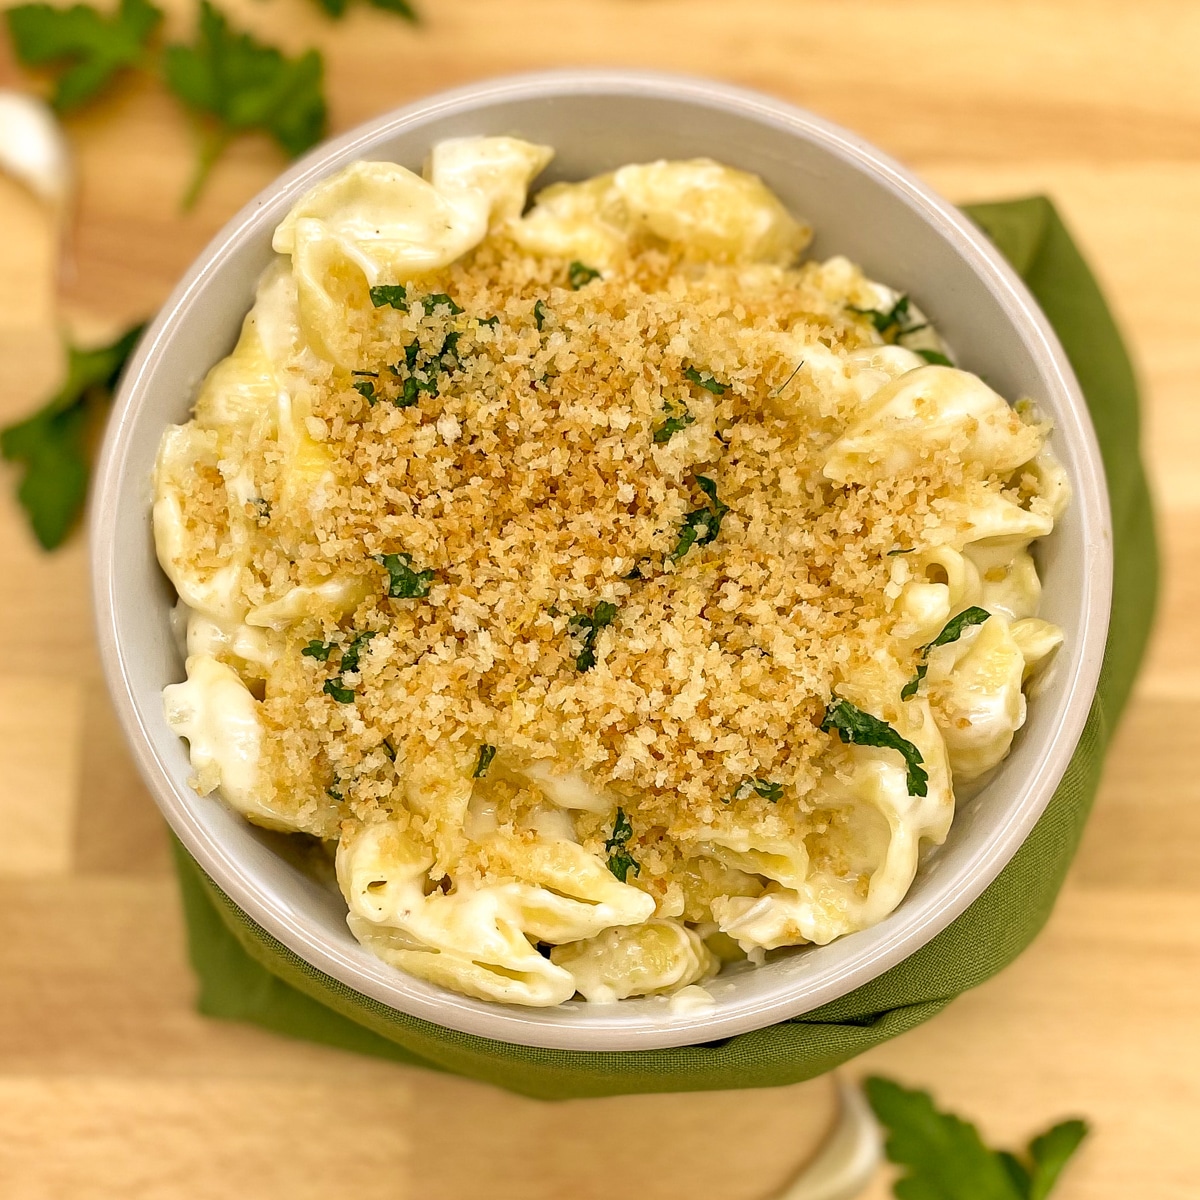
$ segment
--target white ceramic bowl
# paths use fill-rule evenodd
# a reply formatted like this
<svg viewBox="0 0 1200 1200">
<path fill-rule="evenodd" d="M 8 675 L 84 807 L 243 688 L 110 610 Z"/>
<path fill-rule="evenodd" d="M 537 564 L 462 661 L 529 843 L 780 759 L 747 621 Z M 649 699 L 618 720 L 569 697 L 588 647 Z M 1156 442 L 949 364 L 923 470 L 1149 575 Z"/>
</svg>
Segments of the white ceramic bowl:
<svg viewBox="0 0 1200 1200">
<path fill-rule="evenodd" d="M 113 699 L 141 771 L 173 830 L 211 878 L 255 921 L 320 970 L 391 1007 L 457 1030 L 526 1045 L 587 1050 L 632 1050 L 706 1042 L 779 1022 L 842 996 L 910 955 L 969 907 L 1013 855 L 1048 803 L 1081 734 L 1098 678 L 1107 628 L 1111 575 L 1111 535 L 1101 462 L 1086 407 L 1055 335 L 1019 279 L 971 222 L 909 174 L 858 138 L 787 104 L 701 80 L 626 72 L 578 71 L 501 79 L 436 96 L 369 123 L 313 151 L 235 216 L 212 242 L 162 307 L 131 364 L 112 413 L 93 498 L 92 545 L 96 610 L 103 661 Z M 418 170 L 431 144 L 447 136 L 512 134 L 558 149 L 546 179 L 579 179 L 632 161 L 705 156 L 760 174 L 788 206 L 815 226 L 814 256 L 844 253 L 873 277 L 912 294 L 965 364 L 1007 397 L 1031 396 L 1055 419 L 1053 446 L 1073 482 L 1073 505 L 1039 550 L 1044 616 L 1064 627 L 1066 639 L 1049 685 L 1034 699 L 1013 751 L 981 794 L 961 806 L 946 844 L 928 855 L 907 898 L 886 921 L 827 946 L 787 952 L 765 966 L 724 973 L 711 986 L 713 1007 L 675 1016 L 661 998 L 530 1010 L 469 999 L 395 971 L 358 946 L 346 927 L 344 904 L 273 851 L 270 838 L 212 798 L 191 791 L 186 746 L 165 724 L 160 692 L 184 673 L 167 618 L 174 594 L 156 564 L 150 522 L 152 465 L 163 428 L 185 419 L 204 373 L 231 349 L 260 273 L 272 258 L 271 231 L 296 200 L 321 178 L 359 158 L 393 159 Z"/>
</svg>

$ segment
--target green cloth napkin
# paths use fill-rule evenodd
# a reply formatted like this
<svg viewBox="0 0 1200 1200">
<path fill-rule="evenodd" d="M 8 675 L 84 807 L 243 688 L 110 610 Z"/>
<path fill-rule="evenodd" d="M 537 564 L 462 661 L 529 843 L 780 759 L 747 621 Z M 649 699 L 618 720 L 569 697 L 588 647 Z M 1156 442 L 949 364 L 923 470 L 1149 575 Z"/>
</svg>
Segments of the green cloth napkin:
<svg viewBox="0 0 1200 1200">
<path fill-rule="evenodd" d="M 1115 578 L 1112 623 L 1099 689 L 1078 748 L 1048 808 L 1020 850 L 983 895 L 946 930 L 889 972 L 833 1003 L 790 1021 L 708 1045 L 639 1052 L 571 1052 L 514 1046 L 451 1031 L 387 1008 L 308 965 L 237 909 L 177 843 L 176 850 L 193 965 L 200 979 L 199 1010 L 212 1016 L 249 1021 L 292 1036 L 483 1080 L 534 1097 L 558 1098 L 781 1085 L 812 1078 L 939 1013 L 956 995 L 986 980 L 1014 959 L 1043 927 L 1072 858 L 1094 797 L 1107 743 L 1130 689 L 1151 623 L 1157 581 L 1157 556 L 1149 497 L 1138 451 L 1138 398 L 1131 366 L 1099 288 L 1049 199 L 1038 197 L 967 208 L 1026 281 L 1060 336 L 1085 393 L 1102 449 L 1114 519 Z"/>
</svg>

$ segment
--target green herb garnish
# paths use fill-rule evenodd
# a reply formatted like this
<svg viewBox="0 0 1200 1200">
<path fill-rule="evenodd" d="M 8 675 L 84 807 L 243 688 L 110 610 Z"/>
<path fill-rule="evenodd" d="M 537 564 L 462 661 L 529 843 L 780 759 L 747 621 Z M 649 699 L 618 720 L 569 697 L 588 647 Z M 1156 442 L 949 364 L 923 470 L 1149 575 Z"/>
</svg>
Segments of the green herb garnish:
<svg viewBox="0 0 1200 1200">
<path fill-rule="evenodd" d="M 376 393 L 376 385 L 374 381 L 369 379 L 363 379 L 361 380 L 355 380 L 352 385 L 355 390 L 372 406 L 380 399 Z"/>
<path fill-rule="evenodd" d="M 352 689 L 345 687 L 341 677 L 337 676 L 324 682 L 322 691 L 340 703 L 347 704 L 352 703 L 355 697 L 355 693 Z"/>
<path fill-rule="evenodd" d="M 451 315 L 461 315 L 464 311 L 447 293 L 436 293 L 424 297 L 421 302 L 426 315 L 432 315 L 438 306 L 448 306 Z"/>
<path fill-rule="evenodd" d="M 593 280 L 601 277 L 601 273 L 577 260 L 570 262 L 568 269 L 568 276 L 570 285 L 573 290 L 578 290 Z"/>
<path fill-rule="evenodd" d="M 389 575 L 389 581 L 387 595 L 391 598 L 409 599 L 427 597 L 436 573 L 431 569 L 423 570 L 418 572 L 413 570 L 411 557 L 405 552 L 375 556 L 376 560 L 384 566 Z"/>
<path fill-rule="evenodd" d="M 5 11 L 14 53 L 23 65 L 36 68 L 54 67 L 60 70 L 51 102 L 55 109 L 63 113 L 93 98 L 121 71 L 142 63 L 147 45 L 164 16 L 161 11 L 147 0 L 121 0 L 116 12 L 109 15 L 83 3 L 63 9 L 42 3 L 20 4 Z"/>
<path fill-rule="evenodd" d="M 1061 1122 L 1029 1143 L 1023 1156 L 987 1148 L 973 1124 L 937 1108 L 927 1091 L 910 1090 L 885 1079 L 873 1077 L 864 1081 L 864 1090 L 875 1115 L 888 1132 L 886 1155 L 905 1172 L 893 1186 L 895 1195 L 902 1200 L 1045 1200 L 1054 1189 L 1064 1168 L 1089 1132 L 1086 1122 L 1076 1119 Z"/>
<path fill-rule="evenodd" d="M 437 396 L 439 384 L 436 377 L 431 377 L 423 372 L 419 375 L 411 375 L 403 381 L 401 392 L 394 402 L 399 407 L 403 408 L 412 406 L 417 403 L 422 392 Z"/>
<path fill-rule="evenodd" d="M 867 317 L 878 333 L 887 340 L 893 340 L 905 327 L 908 317 L 910 299 L 907 294 L 903 294 L 894 303 L 890 309 L 884 310 L 869 308 L 860 308 L 852 305 L 848 306 L 849 311 L 861 316 Z"/>
<path fill-rule="evenodd" d="M 760 778 L 744 780 L 737 788 L 732 795 L 731 800 L 742 800 L 755 793 L 772 803 L 777 803 L 783 796 L 783 785 Z"/>
<path fill-rule="evenodd" d="M 709 372 L 703 372 L 692 366 L 685 368 L 684 375 L 689 381 L 715 395 L 723 395 L 728 385 L 721 383 Z"/>
<path fill-rule="evenodd" d="M 923 759 L 919 749 L 885 722 L 865 712 L 847 700 L 835 699 L 827 708 L 820 726 L 823 732 L 830 733 L 836 730 L 842 742 L 897 750 L 903 757 L 907 767 L 907 788 L 910 795 L 921 797 L 927 796 L 928 773 L 922 768 Z"/>
<path fill-rule="evenodd" d="M 676 562 L 686 554 L 694 544 L 704 545 L 714 540 L 718 535 L 723 518 L 731 509 L 718 498 L 716 482 L 709 477 L 698 475 L 693 477 L 697 485 L 705 494 L 708 500 L 708 506 L 687 513 L 676 545 L 669 555 Z"/>
<path fill-rule="evenodd" d="M 596 665 L 595 648 L 599 630 L 613 624 L 618 610 L 617 605 L 608 601 L 599 601 L 590 614 L 583 613 L 572 616 L 569 623 L 572 630 L 582 637 L 582 647 L 576 658 L 576 667 L 578 672 L 586 672 Z"/>
<path fill-rule="evenodd" d="M 387 306 L 402 311 L 408 311 L 407 293 L 406 286 L 399 284 L 392 285 L 379 285 L 370 287 L 369 293 L 372 304 L 376 308 Z"/>
<path fill-rule="evenodd" d="M 83 351 L 67 343 L 66 377 L 59 389 L 38 411 L 0 431 L 0 454 L 5 460 L 23 465 L 24 473 L 16 494 L 39 543 L 46 551 L 59 547 L 75 524 L 84 506 L 90 470 L 90 435 L 106 409 L 123 369 L 145 327 L 138 324 L 107 345 Z"/>
<path fill-rule="evenodd" d="M 621 883 L 626 883 L 628 872 L 632 869 L 635 875 L 640 875 L 640 866 L 627 850 L 627 844 L 634 831 L 622 808 L 618 807 L 614 821 L 613 831 L 605 843 L 605 850 L 608 855 L 607 864 L 610 871 Z"/>
<path fill-rule="evenodd" d="M 915 552 L 915 547 L 911 547 L 907 548 L 898 548 L 887 551 L 887 556 L 895 556 L 908 554 Z"/>
<path fill-rule="evenodd" d="M 497 751 L 496 746 L 489 744 L 482 744 L 479 750 L 478 761 L 473 773 L 473 778 L 480 778 L 484 777 Z"/>
<path fill-rule="evenodd" d="M 912 350 L 929 364 L 938 365 L 953 366 L 952 361 L 944 354 L 935 350 L 921 348 Z"/>
<path fill-rule="evenodd" d="M 540 331 L 542 330 L 548 311 L 543 300 L 539 299 L 534 303 L 533 312 L 536 328 Z"/>
<path fill-rule="evenodd" d="M 269 134 L 289 156 L 296 157 L 321 140 L 325 133 L 327 112 L 322 90 L 323 60 L 315 48 L 294 59 L 286 58 L 277 48 L 260 43 L 252 35 L 231 30 L 224 16 L 207 0 L 201 0 L 198 37 L 195 45 L 170 45 L 164 51 L 163 70 L 166 86 L 201 118 L 204 126 L 197 169 L 183 201 L 186 209 L 194 204 L 213 165 L 235 135 L 257 130 Z"/>
<path fill-rule="evenodd" d="M 308 642 L 301 652 L 302 656 L 310 657 L 322 662 L 328 661 L 329 656 L 334 648 L 334 642 L 326 643 L 315 639 Z"/>
<path fill-rule="evenodd" d="M 930 650 L 957 641 L 967 627 L 983 624 L 991 615 L 987 610 L 977 606 L 970 606 L 949 620 L 935 639 L 918 649 L 919 659 L 926 659 Z M 917 666 L 915 676 L 905 684 L 901 691 L 901 698 L 906 700 L 915 695 L 927 673 L 928 665 L 923 661 Z"/>
<path fill-rule="evenodd" d="M 490 317 L 477 319 L 477 324 L 483 326 L 488 326 L 494 329 L 499 326 L 500 320 L 498 315 L 494 315 Z"/>
<path fill-rule="evenodd" d="M 340 780 L 335 779 L 334 782 L 325 789 L 326 794 L 335 800 L 340 802 L 345 799 L 344 794 L 340 788 Z"/>
<path fill-rule="evenodd" d="M 662 410 L 668 417 L 661 425 L 654 429 L 653 440 L 656 444 L 665 444 L 676 433 L 681 431 L 694 423 L 695 419 L 686 407 L 665 403 Z"/>
<path fill-rule="evenodd" d="M 353 636 L 342 653 L 339 673 L 346 674 L 358 672 L 360 657 L 367 643 L 376 636 L 378 631 L 362 631 Z"/>
</svg>

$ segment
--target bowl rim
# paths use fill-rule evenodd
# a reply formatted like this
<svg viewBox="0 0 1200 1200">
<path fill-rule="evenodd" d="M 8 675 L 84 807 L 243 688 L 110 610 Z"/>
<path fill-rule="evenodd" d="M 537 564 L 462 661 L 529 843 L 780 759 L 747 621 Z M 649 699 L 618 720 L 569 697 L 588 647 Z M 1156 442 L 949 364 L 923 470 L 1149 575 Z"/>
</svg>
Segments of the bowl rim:
<svg viewBox="0 0 1200 1200">
<path fill-rule="evenodd" d="M 818 1008 L 873 980 L 920 949 L 964 912 L 987 888 L 1020 847 L 1047 806 L 1080 740 L 1100 676 L 1112 589 L 1111 519 L 1100 451 L 1084 398 L 1055 333 L 1024 283 L 979 228 L 903 167 L 856 135 L 789 103 L 705 78 L 659 72 L 600 68 L 532 72 L 498 77 L 438 93 L 382 115 L 316 147 L 246 204 L 218 231 L 163 303 L 126 369 L 103 440 L 92 498 L 89 535 L 94 611 L 102 666 L 113 704 L 140 773 L 175 834 L 205 872 L 239 909 L 308 964 L 384 1006 L 448 1030 L 524 1046 L 585 1051 L 649 1050 L 698 1044 L 753 1031 Z M 860 948 L 813 985 L 800 975 L 767 997 L 748 997 L 740 1004 L 665 1017 L 623 1015 L 619 1004 L 576 1024 L 545 1019 L 546 1010 L 475 1001 L 440 988 L 411 988 L 411 978 L 380 962 L 381 971 L 368 972 L 321 932 L 319 922 L 297 913 L 240 869 L 229 852 L 190 812 L 196 795 L 172 774 L 155 749 L 127 671 L 125 647 L 117 638 L 115 513 L 128 482 L 124 468 L 129 430 L 141 402 L 144 380 L 180 310 L 185 309 L 261 220 L 265 209 L 293 201 L 340 161 L 352 159 L 386 136 L 438 116 L 474 112 L 500 101 L 549 99 L 569 95 L 679 101 L 744 117 L 814 143 L 873 177 L 932 225 L 985 283 L 1011 318 L 1058 400 L 1058 428 L 1078 453 L 1074 492 L 1089 569 L 1085 573 L 1078 649 L 1058 712 L 1041 713 L 1048 750 L 1015 794 L 987 841 L 961 869 L 957 891 L 941 884 L 907 910 L 905 921 L 853 934 Z"/>
</svg>

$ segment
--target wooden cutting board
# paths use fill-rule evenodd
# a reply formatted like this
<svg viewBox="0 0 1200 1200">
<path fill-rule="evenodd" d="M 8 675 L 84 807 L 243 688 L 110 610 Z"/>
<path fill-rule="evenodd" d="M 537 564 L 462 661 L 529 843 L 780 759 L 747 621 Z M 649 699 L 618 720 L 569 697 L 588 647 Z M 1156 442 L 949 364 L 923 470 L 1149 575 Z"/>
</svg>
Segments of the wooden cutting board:
<svg viewBox="0 0 1200 1200">
<path fill-rule="evenodd" d="M 966 3 L 961 0 L 759 0 L 418 0 L 427 21 L 420 31 L 372 10 L 331 25 L 310 0 L 239 0 L 226 6 L 238 21 L 292 50 L 322 45 L 334 131 L 431 91 L 497 73 L 587 62 L 689 71 L 767 90 L 857 129 L 958 201 L 1045 191 L 1054 196 L 1101 278 L 1136 355 L 1145 387 L 1147 448 L 1159 499 L 1167 578 L 1154 649 L 1116 743 L 1082 851 L 1048 930 L 1017 964 L 925 1026 L 852 1064 L 932 1087 L 944 1102 L 979 1119 L 988 1137 L 1012 1145 L 1063 1114 L 1086 1114 L 1096 1131 L 1057 1194 L 1064 1200 L 1184 1200 L 1200 1192 L 1200 1005 L 1200 469 L 1200 308 L 1196 276 L 1200 260 L 1200 9 L 1184 0 Z M 618 1195 L 715 1200 L 768 1197 L 810 1152 L 829 1111 L 827 1081 L 782 1090 L 545 1104 L 196 1017 L 162 826 L 125 753 L 103 690 L 91 632 L 83 542 L 46 557 L 31 543 L 5 471 L 0 478 L 0 830 L 0 1194 L 26 1200 L 266 1198 L 582 1200 Z M 52 231 L 35 201 L 0 179 L 0 420 L 23 414 L 57 383 L 59 325 L 98 338 L 151 311 L 222 222 L 285 165 L 267 141 L 248 137 L 229 150 L 194 213 L 178 211 L 194 153 L 190 126 L 155 83 L 134 78 L 68 124 L 83 182 L 71 267 L 57 281 Z M 173 0 L 170 36 L 189 33 L 192 5 Z M 2 47 L 0 86 L 28 86 Z"/>
</svg>

